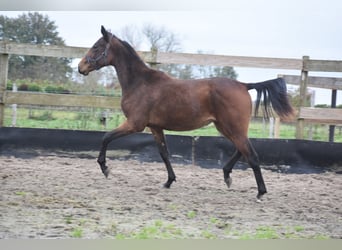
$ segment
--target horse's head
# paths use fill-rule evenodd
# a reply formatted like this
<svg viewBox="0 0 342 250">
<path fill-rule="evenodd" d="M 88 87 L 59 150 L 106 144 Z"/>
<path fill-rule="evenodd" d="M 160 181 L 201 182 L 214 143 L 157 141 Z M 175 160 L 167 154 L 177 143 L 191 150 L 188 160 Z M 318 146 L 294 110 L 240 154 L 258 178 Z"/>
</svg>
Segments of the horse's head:
<svg viewBox="0 0 342 250">
<path fill-rule="evenodd" d="M 91 47 L 87 53 L 81 60 L 78 65 L 78 72 L 84 75 L 87 75 L 94 70 L 97 70 L 105 66 L 109 65 L 110 61 L 110 58 L 109 51 L 111 39 L 114 36 L 109 32 L 102 26 L 101 27 L 101 32 L 103 36 Z"/>
</svg>

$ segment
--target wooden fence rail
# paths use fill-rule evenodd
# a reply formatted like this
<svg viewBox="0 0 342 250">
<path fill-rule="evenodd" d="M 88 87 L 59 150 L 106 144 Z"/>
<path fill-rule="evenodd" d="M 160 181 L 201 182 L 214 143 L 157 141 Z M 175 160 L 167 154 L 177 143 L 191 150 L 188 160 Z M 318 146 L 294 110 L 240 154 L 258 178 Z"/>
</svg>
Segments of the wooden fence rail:
<svg viewBox="0 0 342 250">
<path fill-rule="evenodd" d="M 326 78 L 308 77 L 308 71 L 335 72 L 342 72 L 342 61 L 320 60 L 311 60 L 308 56 L 301 59 L 235 56 L 220 55 L 176 53 L 137 51 L 145 62 L 152 64 L 184 64 L 239 67 L 283 69 L 290 70 L 302 70 L 302 76 L 283 76 L 288 83 L 300 85 L 300 89 L 301 95 L 305 96 L 307 86 L 319 87 L 332 89 L 336 91 L 342 89 L 342 80 L 339 78 Z M 72 95 L 20 92 L 14 93 L 6 91 L 8 68 L 8 60 L 10 54 L 19 55 L 28 55 L 54 57 L 77 58 L 82 58 L 89 48 L 80 47 L 45 45 L 21 44 L 4 42 L 0 42 L 0 127 L 3 127 L 4 117 L 4 106 L 10 104 L 24 104 L 54 106 L 83 107 L 116 108 L 120 107 L 120 98 L 108 97 Z M 327 113 L 333 113 L 334 119 L 334 124 L 342 124 L 342 114 L 328 111 Z M 297 126 L 297 138 L 302 138 L 303 134 L 301 126 Z M 317 111 L 311 111 L 310 118 Z M 298 117 L 298 124 L 304 118 Z M 301 114 L 308 113 L 304 110 Z M 303 101 L 301 106 L 305 106 Z"/>
<path fill-rule="evenodd" d="M 328 77 L 310 77 L 309 75 L 308 80 L 308 86 L 312 87 L 330 89 L 342 90 L 342 78 Z M 296 85 L 300 85 L 301 80 L 300 76 L 290 75 L 277 75 L 280 77 L 284 78 L 285 81 L 289 84 Z"/>
<path fill-rule="evenodd" d="M 86 107 L 109 108 L 120 108 L 120 104 L 121 98 L 117 97 L 96 96 L 84 95 L 58 94 L 27 92 L 12 92 L 6 91 L 3 96 L 3 100 L 5 104 L 14 104 L 31 105 L 54 106 L 77 107 Z"/>
</svg>

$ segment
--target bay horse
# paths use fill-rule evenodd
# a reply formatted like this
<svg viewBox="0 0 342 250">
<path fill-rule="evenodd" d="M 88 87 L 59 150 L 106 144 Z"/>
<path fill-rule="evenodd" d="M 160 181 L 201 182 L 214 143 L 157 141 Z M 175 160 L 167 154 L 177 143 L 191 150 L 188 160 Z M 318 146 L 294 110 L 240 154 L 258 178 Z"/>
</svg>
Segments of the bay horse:
<svg viewBox="0 0 342 250">
<path fill-rule="evenodd" d="M 273 109 L 282 119 L 291 115 L 293 110 L 288 100 L 287 95 L 286 85 L 283 79 L 279 78 L 258 83 L 248 84 L 226 78 L 218 78 L 183 80 L 174 78 L 163 72 L 148 67 L 133 48 L 125 41 L 121 40 L 101 26 L 102 37 L 92 46 L 78 64 L 78 70 L 80 74 L 87 75 L 91 72 L 110 65 L 115 67 L 122 90 L 121 108 L 127 119 L 117 128 L 105 134 L 102 140 L 102 144 L 97 161 L 104 175 L 108 177 L 109 169 L 106 165 L 106 153 L 108 144 L 115 139 L 137 132 L 141 132 L 147 127 L 151 130 L 159 150 L 160 155 L 166 166 L 168 177 L 164 187 L 169 188 L 176 179 L 170 160 L 163 130 L 184 131 L 194 130 L 213 122 L 219 132 L 233 143 L 236 148 L 235 152 L 223 169 L 224 180 L 229 189 L 232 183 L 230 174 L 236 162 L 243 156 L 247 161 L 253 170 L 258 188 L 257 198 L 258 200 L 267 192 L 259 164 L 258 156 L 247 136 L 248 128 L 252 110 L 252 102 L 248 90 L 253 89 L 257 90 L 256 113 L 263 95 L 263 105 L 266 116 L 270 114 L 272 105 Z"/>
</svg>

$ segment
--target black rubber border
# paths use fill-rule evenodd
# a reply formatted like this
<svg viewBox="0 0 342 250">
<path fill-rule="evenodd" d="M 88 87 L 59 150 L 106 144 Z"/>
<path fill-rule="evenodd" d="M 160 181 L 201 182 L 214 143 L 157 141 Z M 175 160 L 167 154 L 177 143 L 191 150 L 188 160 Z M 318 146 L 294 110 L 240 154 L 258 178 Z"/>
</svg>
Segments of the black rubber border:
<svg viewBox="0 0 342 250">
<path fill-rule="evenodd" d="M 61 152 L 79 157 L 93 157 L 100 148 L 101 142 L 104 132 L 92 131 L 20 128 L 1 127 L 0 130 L 0 154 L 5 155 L 10 155 L 16 157 L 33 157 L 42 154 L 47 154 L 50 152 Z M 290 166 L 292 171 L 301 172 L 323 171 L 331 168 L 340 169 L 342 166 L 342 143 L 334 143 L 302 140 L 264 139 L 250 139 L 259 156 L 261 164 L 265 166 L 272 166 L 283 170 L 282 166 Z M 169 147 L 172 162 L 183 164 L 195 164 L 207 168 L 221 168 L 233 153 L 235 149 L 231 142 L 222 137 L 199 137 L 168 135 L 166 140 Z M 148 162 L 161 161 L 156 145 L 151 134 L 145 133 L 138 133 L 116 140 L 110 144 L 108 150 L 113 151 L 122 151 L 127 152 L 116 157 L 122 159 L 135 159 Z M 246 164 L 241 163 L 236 167 L 245 168 Z"/>
</svg>

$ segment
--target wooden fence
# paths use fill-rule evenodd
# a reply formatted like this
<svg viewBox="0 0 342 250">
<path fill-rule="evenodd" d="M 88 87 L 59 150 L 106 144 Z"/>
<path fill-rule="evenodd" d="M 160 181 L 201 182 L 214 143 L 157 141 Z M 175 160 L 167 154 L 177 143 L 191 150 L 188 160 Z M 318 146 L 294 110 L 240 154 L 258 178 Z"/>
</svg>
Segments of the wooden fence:
<svg viewBox="0 0 342 250">
<path fill-rule="evenodd" d="M 324 72 L 342 72 L 342 68 L 341 61 L 335 61 L 311 60 L 306 55 L 303 59 L 303 67 L 301 71 L 301 76 L 285 75 L 279 75 L 279 77 L 283 77 L 288 84 L 299 85 L 300 87 L 300 101 L 301 101 L 297 118 L 296 137 L 298 139 L 303 139 L 304 135 L 304 122 L 313 123 L 328 124 L 330 125 L 329 132 L 329 141 L 334 142 L 334 137 L 335 125 L 342 124 L 342 109 L 336 109 L 336 102 L 337 90 L 342 90 L 342 78 L 328 77 L 309 77 L 308 75 L 309 71 Z M 305 107 L 306 94 L 308 86 L 312 87 L 330 89 L 332 90 L 331 99 L 331 108 L 319 108 Z"/>
<path fill-rule="evenodd" d="M 138 52 L 144 61 L 150 64 L 185 64 L 240 67 L 281 69 L 292 70 L 301 70 L 301 76 L 283 76 L 288 83 L 300 85 L 300 96 L 305 96 L 307 86 L 330 88 L 334 91 L 342 89 L 342 80 L 337 78 L 314 78 L 308 77 L 308 71 L 329 72 L 342 72 L 342 61 L 320 60 L 312 60 L 305 56 L 301 59 L 275 58 L 235 56 L 179 53 L 151 52 Z M 116 108 L 120 107 L 120 98 L 116 97 L 108 97 L 54 94 L 40 93 L 16 92 L 6 91 L 8 68 L 8 60 L 10 54 L 56 57 L 79 58 L 84 56 L 88 48 L 65 46 L 41 45 L 23 44 L 0 42 L 0 127 L 3 127 L 4 117 L 4 109 L 5 105 L 14 104 L 24 104 L 54 106 L 83 107 L 112 108 Z M 303 100 L 298 117 L 297 130 L 297 138 L 303 138 L 303 123 L 305 120 L 321 123 L 338 124 L 342 124 L 342 110 L 324 109 L 324 113 L 317 109 L 308 109 L 304 107 L 304 98 L 300 98 Z"/>
</svg>

